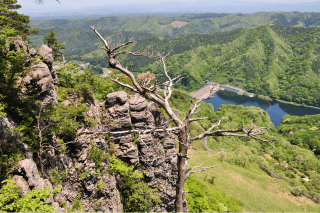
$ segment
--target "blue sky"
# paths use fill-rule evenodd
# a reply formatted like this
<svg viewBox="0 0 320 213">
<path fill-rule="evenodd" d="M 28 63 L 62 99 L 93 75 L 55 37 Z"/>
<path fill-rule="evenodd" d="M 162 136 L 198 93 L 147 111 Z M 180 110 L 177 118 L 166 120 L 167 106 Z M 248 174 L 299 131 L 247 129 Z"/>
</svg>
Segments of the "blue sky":
<svg viewBox="0 0 320 213">
<path fill-rule="evenodd" d="M 191 10 L 195 7 L 202 7 L 202 12 L 222 12 L 232 13 L 236 10 L 241 13 L 245 11 L 258 12 L 262 11 L 267 12 L 276 11 L 278 7 L 279 12 L 299 11 L 302 12 L 320 12 L 320 8 L 315 8 L 319 6 L 314 6 L 315 1 L 320 6 L 320 0 L 115 0 L 60 0 L 61 4 L 60 4 L 55 0 L 44 0 L 44 4 L 37 4 L 35 0 L 18 0 L 18 4 L 23 5 L 19 12 L 27 15 L 29 14 L 50 11 L 75 10 L 80 8 L 85 9 L 90 7 L 103 8 L 108 8 L 102 6 L 115 5 L 119 5 L 116 7 L 121 9 L 120 5 L 126 4 L 135 4 L 146 3 L 150 6 L 143 6 L 147 11 L 151 8 L 158 8 L 150 5 L 153 3 L 162 3 L 161 7 L 170 5 L 169 2 L 176 2 L 173 4 L 181 3 L 186 3 L 183 7 Z M 224 9 L 214 11 L 214 9 L 219 7 Z M 286 4 L 290 7 L 289 11 L 285 11 L 287 7 Z"/>
<path fill-rule="evenodd" d="M 40 5 L 36 3 L 36 0 L 18 0 L 18 3 L 22 5 L 23 8 L 31 8 L 29 7 L 38 8 L 44 8 L 48 9 L 54 7 L 63 7 L 78 8 L 90 6 L 112 5 L 115 4 L 128 4 L 149 3 L 157 3 L 166 2 L 169 0 L 151 0 L 153 1 L 147 0 L 119 0 L 115 1 L 105 0 L 60 0 L 61 4 L 60 4 L 54 0 L 44 0 L 45 3 Z M 317 0 L 241 0 L 244 1 L 260 2 L 281 3 L 285 3 L 289 4 L 301 2 L 310 2 L 319 1 Z M 193 2 L 197 0 L 176 0 L 174 1 L 181 2 Z M 227 1 L 223 0 L 212 0 L 209 2 L 216 2 L 221 4 L 221 2 L 226 2 L 227 5 Z M 240 0 L 235 0 L 238 1 L 242 1 Z"/>
</svg>

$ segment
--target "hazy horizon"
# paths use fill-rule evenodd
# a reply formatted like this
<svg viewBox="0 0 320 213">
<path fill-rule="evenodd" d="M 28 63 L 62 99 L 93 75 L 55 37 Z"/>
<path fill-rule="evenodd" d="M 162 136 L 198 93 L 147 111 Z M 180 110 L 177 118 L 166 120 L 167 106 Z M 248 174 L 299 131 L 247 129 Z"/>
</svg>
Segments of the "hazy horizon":
<svg viewBox="0 0 320 213">
<path fill-rule="evenodd" d="M 293 11 L 304 12 L 320 12 L 320 0 L 222 0 L 215 1 L 211 0 L 176 0 L 172 1 L 164 0 L 153 0 L 152 2 L 145 0 L 137 0 L 133 1 L 125 0 L 119 0 L 115 3 L 110 1 L 92 0 L 60 0 L 60 4 L 55 0 L 44 0 L 44 4 L 37 4 L 35 0 L 18 0 L 18 4 L 22 4 L 22 8 L 18 12 L 28 15 L 32 18 L 35 14 L 43 16 L 54 16 L 59 15 L 59 12 L 73 11 L 77 11 L 78 15 L 85 14 L 103 15 L 123 13 L 121 14 L 139 13 L 143 14 L 148 13 L 150 14 L 155 13 L 208 13 L 244 13 L 267 12 L 289 12 Z"/>
</svg>

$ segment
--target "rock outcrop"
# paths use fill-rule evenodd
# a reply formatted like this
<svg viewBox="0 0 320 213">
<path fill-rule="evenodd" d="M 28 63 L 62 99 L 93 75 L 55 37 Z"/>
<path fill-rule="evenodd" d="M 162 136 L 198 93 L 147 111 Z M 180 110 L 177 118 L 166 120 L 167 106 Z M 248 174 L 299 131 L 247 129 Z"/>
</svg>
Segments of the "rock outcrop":
<svg viewBox="0 0 320 213">
<path fill-rule="evenodd" d="M 162 117 L 155 103 L 149 102 L 139 95 L 128 96 L 125 92 L 116 92 L 107 95 L 106 101 L 99 103 L 93 100 L 85 104 L 88 110 L 81 119 L 82 124 L 86 118 L 92 117 L 95 122 L 93 126 L 84 125 L 77 131 L 77 135 L 74 141 L 78 144 L 70 143 L 64 152 L 59 152 L 55 147 L 57 139 L 54 135 L 46 142 L 45 154 L 41 163 L 38 157 L 31 152 L 28 144 L 22 143 L 17 136 L 15 142 L 25 154 L 25 159 L 19 162 L 19 166 L 12 172 L 13 178 L 23 190 L 21 195 L 25 195 L 29 190 L 43 188 L 45 184 L 53 188 L 63 186 L 61 191 L 45 201 L 51 203 L 56 211 L 61 211 L 72 208 L 72 204 L 81 192 L 80 200 L 84 211 L 124 212 L 119 189 L 119 180 L 117 176 L 106 172 L 97 176 L 97 171 L 104 171 L 108 166 L 108 161 L 103 161 L 99 166 L 89 155 L 91 149 L 96 148 L 108 154 L 112 148 L 114 155 L 123 161 L 128 166 L 134 165 L 144 175 L 143 180 L 152 188 L 157 189 L 162 202 L 151 210 L 169 212 L 174 211 L 174 206 L 177 175 L 177 154 L 175 150 L 176 139 L 172 133 L 160 132 L 152 134 L 137 133 L 133 134 L 112 134 L 108 137 L 100 132 L 115 132 L 127 130 L 143 130 L 158 127 L 169 127 L 167 120 Z M 29 58 L 39 54 L 46 60 L 33 66 L 37 69 L 28 73 L 22 80 L 24 86 L 23 95 L 35 94 L 40 100 L 44 106 L 52 102 L 57 102 L 57 97 L 54 86 L 59 80 L 52 66 L 52 54 L 51 49 L 43 45 L 37 53 L 19 41 L 15 48 L 18 49 L 23 47 Z M 1 133 L 13 128 L 16 123 L 8 116 L 0 119 L 0 129 Z M 56 173 L 65 174 L 59 181 L 53 181 Z M 42 165 L 44 169 L 42 176 L 38 173 Z M 35 85 L 31 91 L 27 89 L 30 84 Z M 186 204 L 185 211 L 189 211 Z M 66 107 L 68 102 L 63 103 Z M 102 188 L 97 187 L 100 183 Z"/>
</svg>

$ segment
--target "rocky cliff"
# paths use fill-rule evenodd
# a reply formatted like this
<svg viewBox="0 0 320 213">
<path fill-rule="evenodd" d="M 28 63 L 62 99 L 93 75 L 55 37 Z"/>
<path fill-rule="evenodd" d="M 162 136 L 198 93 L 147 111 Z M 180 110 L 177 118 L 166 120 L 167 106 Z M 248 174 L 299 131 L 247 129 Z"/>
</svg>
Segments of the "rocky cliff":
<svg viewBox="0 0 320 213">
<path fill-rule="evenodd" d="M 97 171 L 102 171 L 108 168 L 108 161 L 103 161 L 98 165 L 89 155 L 91 149 L 97 148 L 104 153 L 110 153 L 125 162 L 127 166 L 133 165 L 139 172 L 144 174 L 142 180 L 147 183 L 149 187 L 156 189 L 161 201 L 157 208 L 154 204 L 153 211 L 174 211 L 175 191 L 175 183 L 177 175 L 177 155 L 175 150 L 176 138 L 171 133 L 137 134 L 103 134 L 107 132 L 115 132 L 127 130 L 142 130 L 164 126 L 169 127 L 167 120 L 163 118 L 155 103 L 149 102 L 139 95 L 128 96 L 124 91 L 107 94 L 106 101 L 98 103 L 93 99 L 84 103 L 88 110 L 83 117 L 76 118 L 80 122 L 88 118 L 94 119 L 94 124 L 90 126 L 83 124 L 77 131 L 77 135 L 74 141 L 69 143 L 65 152 L 56 151 L 57 139 L 54 134 L 49 137 L 44 150 L 44 155 L 40 161 L 38 154 L 32 152 L 28 144 L 22 142 L 20 137 L 6 132 L 16 126 L 19 121 L 15 120 L 13 115 L 8 115 L 0 119 L 0 140 L 11 140 L 19 150 L 24 153 L 25 159 L 19 162 L 19 166 L 11 173 L 12 177 L 23 190 L 21 196 L 26 195 L 30 190 L 43 188 L 45 184 L 54 188 L 62 185 L 62 190 L 44 202 L 51 203 L 56 211 L 62 211 L 72 207 L 72 203 L 80 194 L 80 201 L 85 211 L 123 212 L 123 207 L 121 191 L 119 187 L 119 176 L 106 172 L 97 176 Z M 29 49 L 28 44 L 20 40 L 16 40 L 15 50 L 22 48 L 29 57 L 42 56 L 44 61 L 32 66 L 33 70 L 28 71 L 24 77 L 20 79 L 22 87 L 22 96 L 34 95 L 41 101 L 41 105 L 45 106 L 51 102 L 58 103 L 55 85 L 59 83 L 58 75 L 52 65 L 53 61 L 52 50 L 45 45 L 41 46 L 38 52 L 34 49 Z M 68 102 L 80 98 L 69 94 L 64 104 L 68 107 Z M 60 182 L 52 181 L 54 175 L 64 172 Z M 32 90 L 27 89 L 30 84 L 34 85 Z M 102 188 L 98 188 L 98 183 L 102 183 Z M 39 173 L 43 166 L 43 174 Z M 189 210 L 185 204 L 185 211 Z M 95 205 L 98 201 L 100 205 Z"/>
</svg>

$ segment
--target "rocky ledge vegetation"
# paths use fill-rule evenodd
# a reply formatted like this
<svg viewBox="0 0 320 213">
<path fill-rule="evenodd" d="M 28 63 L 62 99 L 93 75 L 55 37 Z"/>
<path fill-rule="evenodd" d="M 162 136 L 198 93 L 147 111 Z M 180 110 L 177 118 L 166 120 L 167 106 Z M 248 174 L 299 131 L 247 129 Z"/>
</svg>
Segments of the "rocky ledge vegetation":
<svg viewBox="0 0 320 213">
<path fill-rule="evenodd" d="M 0 121 L 1 165 L 0 163 L 2 185 L 0 200 L 1 205 L 0 210 L 28 210 L 26 205 L 22 206 L 23 198 L 30 194 L 28 202 L 32 211 L 99 211 L 112 212 L 135 211 L 174 211 L 175 191 L 175 184 L 177 173 L 177 155 L 175 149 L 176 138 L 169 132 L 149 134 L 128 133 L 115 135 L 106 134 L 111 131 L 141 130 L 163 126 L 170 126 L 155 103 L 147 102 L 143 97 L 120 91 L 116 92 L 119 88 L 111 83 L 93 76 L 87 72 L 78 74 L 75 64 L 52 67 L 53 59 L 51 49 L 44 45 L 37 51 L 29 48 L 27 43 L 17 38 L 11 46 L 10 51 L 18 51 L 22 49 L 28 58 L 39 58 L 37 62 L 33 62 L 29 71 L 19 77 L 20 89 L 14 99 L 18 104 L 5 112 L 5 116 L 1 117 Z M 4 197 L 11 190 L 12 197 Z"/>
</svg>

